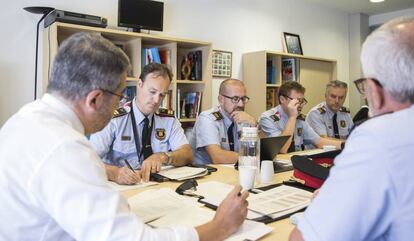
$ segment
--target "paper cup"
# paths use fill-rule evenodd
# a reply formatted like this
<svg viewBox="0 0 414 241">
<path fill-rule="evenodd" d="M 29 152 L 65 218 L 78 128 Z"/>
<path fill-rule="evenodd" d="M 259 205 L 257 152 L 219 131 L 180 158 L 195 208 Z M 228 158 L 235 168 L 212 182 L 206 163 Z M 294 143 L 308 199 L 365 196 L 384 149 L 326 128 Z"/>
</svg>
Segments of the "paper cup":
<svg viewBox="0 0 414 241">
<path fill-rule="evenodd" d="M 260 177 L 261 184 L 262 183 L 272 183 L 273 181 L 274 170 L 273 161 L 269 160 L 265 160 L 261 162 Z"/>
<path fill-rule="evenodd" d="M 243 190 L 248 190 L 252 189 L 254 185 L 257 168 L 256 166 L 240 166 L 238 167 L 239 171 L 239 180 L 241 187 L 242 185 Z"/>
</svg>

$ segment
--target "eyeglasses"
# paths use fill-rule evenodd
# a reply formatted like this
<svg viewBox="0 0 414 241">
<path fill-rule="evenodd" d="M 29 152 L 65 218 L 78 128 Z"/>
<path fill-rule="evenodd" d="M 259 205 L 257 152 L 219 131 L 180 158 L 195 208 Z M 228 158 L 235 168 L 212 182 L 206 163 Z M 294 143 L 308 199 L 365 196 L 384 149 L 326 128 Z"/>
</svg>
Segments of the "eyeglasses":
<svg viewBox="0 0 414 241">
<path fill-rule="evenodd" d="M 238 104 L 240 100 L 245 104 L 246 103 L 250 100 L 250 98 L 246 96 L 238 97 L 240 96 L 235 96 L 231 97 L 226 95 L 221 94 L 222 96 L 231 100 L 233 104 Z"/>
<path fill-rule="evenodd" d="M 303 106 L 307 104 L 309 102 L 304 98 L 297 98 L 298 101 L 301 106 Z M 294 99 L 286 95 L 281 95 L 291 100 L 292 100 Z"/>
<path fill-rule="evenodd" d="M 104 92 L 106 92 L 110 94 L 114 95 L 120 98 L 120 100 L 119 101 L 124 103 L 125 102 L 129 101 L 129 97 L 123 94 L 117 94 L 111 91 L 104 89 L 99 89 L 102 90 Z"/>
<path fill-rule="evenodd" d="M 382 85 L 377 79 L 373 78 L 360 78 L 356 80 L 355 79 L 354 83 L 356 86 L 356 87 L 360 94 L 365 95 L 366 91 L 365 88 L 365 84 L 367 79 L 371 79 L 376 85 L 382 88 L 383 87 Z"/>
</svg>

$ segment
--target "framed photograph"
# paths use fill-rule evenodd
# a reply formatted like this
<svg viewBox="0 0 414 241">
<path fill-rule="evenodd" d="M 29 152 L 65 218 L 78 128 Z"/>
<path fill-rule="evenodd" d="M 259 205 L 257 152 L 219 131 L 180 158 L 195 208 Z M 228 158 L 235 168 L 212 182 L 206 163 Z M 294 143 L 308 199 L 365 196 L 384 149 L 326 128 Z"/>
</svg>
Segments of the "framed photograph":
<svg viewBox="0 0 414 241">
<path fill-rule="evenodd" d="M 218 77 L 229 78 L 231 77 L 232 65 L 232 52 L 219 50 L 213 50 L 212 55 L 212 73 L 213 77 Z"/>
<path fill-rule="evenodd" d="M 284 42 L 285 52 L 294 54 L 303 55 L 303 53 L 300 39 L 299 35 L 285 32 L 283 32 L 283 36 Z"/>
</svg>

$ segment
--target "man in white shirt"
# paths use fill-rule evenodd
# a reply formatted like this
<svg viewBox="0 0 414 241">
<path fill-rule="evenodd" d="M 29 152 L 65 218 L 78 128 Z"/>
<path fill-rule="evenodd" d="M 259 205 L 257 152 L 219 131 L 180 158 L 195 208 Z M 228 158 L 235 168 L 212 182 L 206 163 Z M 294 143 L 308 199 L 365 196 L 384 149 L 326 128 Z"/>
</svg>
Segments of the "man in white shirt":
<svg viewBox="0 0 414 241">
<path fill-rule="evenodd" d="M 320 189 L 319 193 L 307 209 L 298 223 L 298 227 L 291 233 L 290 241 L 309 240 L 325 241 L 329 240 L 342 241 L 350 240 L 379 241 L 400 241 L 413 239 L 414 215 L 414 183 L 412 153 L 414 142 L 411 129 L 414 122 L 414 18 L 393 20 L 373 32 L 366 40 L 361 50 L 361 61 L 364 74 L 367 78 L 357 79 L 355 83 L 360 93 L 366 95 L 370 111 L 375 117 L 366 121 L 354 129 L 347 140 L 345 148 L 335 160 L 335 165 L 330 171 L 329 177 Z"/>
<path fill-rule="evenodd" d="M 238 196 L 241 186 L 236 187 L 219 207 L 213 220 L 195 228 L 184 226 L 178 226 L 161 229 L 153 229 L 147 226 L 131 212 L 125 199 L 117 192 L 108 187 L 104 167 L 102 161 L 93 149 L 85 136 L 100 130 L 109 122 L 126 86 L 126 74 L 129 67 L 129 60 L 122 51 L 107 40 L 98 35 L 78 33 L 63 42 L 55 58 L 46 94 L 40 99 L 23 107 L 5 123 L 0 132 L 0 214 L 0 240 L 164 240 L 201 240 L 224 239 L 237 230 L 245 218 L 247 212 L 246 191 Z"/>
</svg>

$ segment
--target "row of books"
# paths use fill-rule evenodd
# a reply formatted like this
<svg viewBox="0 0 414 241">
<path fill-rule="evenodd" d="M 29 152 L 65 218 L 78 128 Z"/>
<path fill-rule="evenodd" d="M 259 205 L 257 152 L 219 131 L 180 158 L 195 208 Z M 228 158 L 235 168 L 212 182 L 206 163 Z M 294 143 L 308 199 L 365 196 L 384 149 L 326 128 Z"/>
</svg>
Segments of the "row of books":
<svg viewBox="0 0 414 241">
<path fill-rule="evenodd" d="M 172 60 L 170 59 L 172 58 L 170 49 L 160 49 L 155 47 L 153 48 L 143 48 L 141 52 L 141 63 L 142 67 L 150 63 L 160 63 L 164 64 L 171 65 Z"/>
<path fill-rule="evenodd" d="M 288 81 L 297 81 L 297 73 L 296 75 L 297 66 L 295 66 L 299 63 L 293 58 L 284 58 L 282 59 L 281 72 L 281 79 L 282 83 Z M 276 76 L 277 71 L 277 67 L 276 61 L 272 59 L 268 59 L 266 65 L 266 83 L 269 84 L 274 84 L 278 83 L 278 76 Z"/>
<path fill-rule="evenodd" d="M 268 110 L 278 105 L 279 105 L 279 101 L 278 96 L 279 88 L 277 87 L 273 87 L 275 88 L 267 88 L 266 91 L 266 110 Z"/>
<path fill-rule="evenodd" d="M 177 118 L 195 118 L 199 115 L 201 108 L 201 106 L 202 92 L 197 91 L 195 92 L 189 92 L 181 93 L 181 89 L 177 89 L 177 100 L 181 100 L 176 102 L 176 112 L 175 114 Z"/>
</svg>

